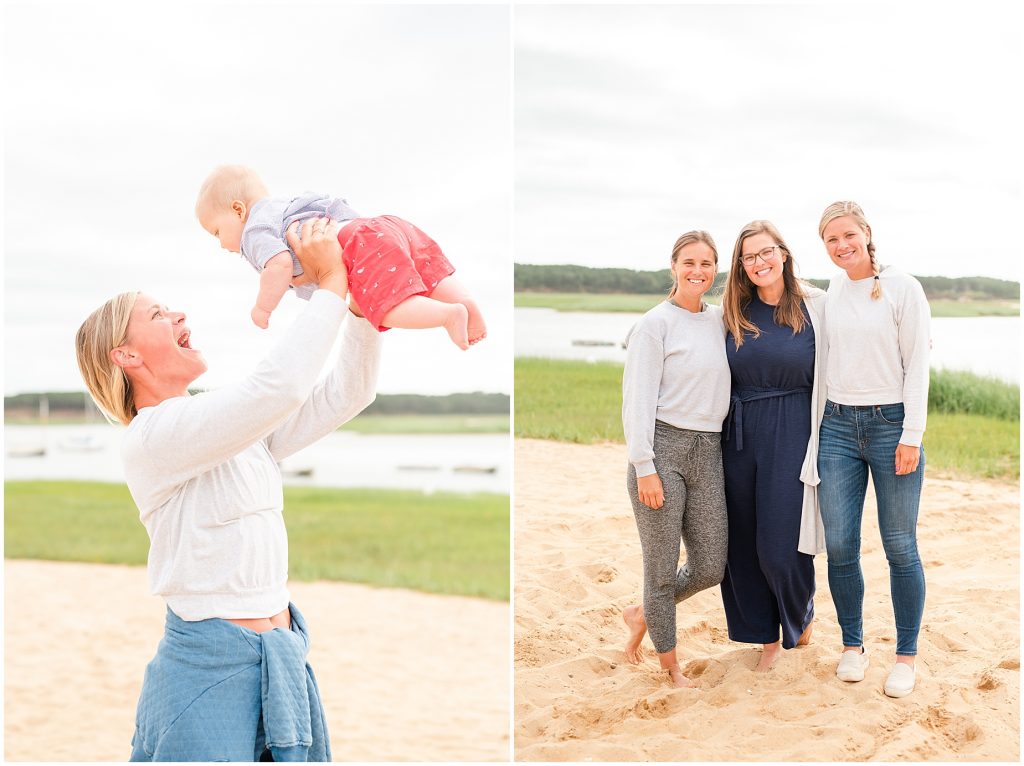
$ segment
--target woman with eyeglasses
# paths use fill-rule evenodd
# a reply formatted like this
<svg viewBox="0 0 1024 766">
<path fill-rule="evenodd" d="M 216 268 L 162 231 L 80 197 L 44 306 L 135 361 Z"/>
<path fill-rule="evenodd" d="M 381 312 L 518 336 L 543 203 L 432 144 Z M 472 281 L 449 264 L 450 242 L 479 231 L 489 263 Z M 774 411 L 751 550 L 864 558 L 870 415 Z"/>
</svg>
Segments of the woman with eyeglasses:
<svg viewBox="0 0 1024 766">
<path fill-rule="evenodd" d="M 722 440 L 729 528 L 728 563 L 721 588 L 730 639 L 764 646 L 755 671 L 768 671 L 784 649 L 809 643 L 813 625 L 815 584 L 813 556 L 824 548 L 817 506 L 817 433 L 826 394 L 820 376 L 826 351 L 823 330 L 825 292 L 796 279 L 793 256 L 774 224 L 760 219 L 747 224 L 738 235 L 723 300 L 727 355 L 731 374 L 731 405 Z"/>
<path fill-rule="evenodd" d="M 721 582 L 726 561 L 727 527 L 721 456 L 721 426 L 729 405 L 729 373 L 723 342 L 724 330 L 720 308 L 706 304 L 701 298 L 714 284 L 719 256 L 708 232 L 692 231 L 681 236 L 672 248 L 671 267 L 674 283 L 668 299 L 646 313 L 629 333 L 623 381 L 623 422 L 629 461 L 627 483 L 642 547 L 644 582 L 643 604 L 626 607 L 622 615 L 630 631 L 625 651 L 629 662 L 641 662 L 641 641 L 647 631 L 673 687 L 693 686 L 693 682 L 684 676 L 676 655 L 676 604 Z M 686 546 L 686 563 L 679 568 L 680 541 Z"/>
<path fill-rule="evenodd" d="M 895 664 L 883 688 L 889 697 L 903 697 L 914 691 L 917 644 L 925 600 L 925 577 L 917 547 L 916 530 L 925 462 L 922 441 L 926 423 L 929 377 L 930 311 L 924 292 L 918 280 L 894 267 L 878 265 L 872 233 L 860 205 L 843 200 L 827 207 L 820 220 L 819 232 L 831 260 L 845 272 L 831 279 L 827 297 L 829 355 L 826 374 L 828 393 L 821 424 L 818 468 L 821 479 L 819 494 L 828 558 L 828 579 L 842 634 L 843 648 L 836 675 L 845 682 L 863 681 L 869 658 L 863 639 L 864 582 L 860 564 L 861 526 L 868 474 L 872 477 L 876 495 L 879 529 L 888 564 L 896 630 Z"/>
</svg>

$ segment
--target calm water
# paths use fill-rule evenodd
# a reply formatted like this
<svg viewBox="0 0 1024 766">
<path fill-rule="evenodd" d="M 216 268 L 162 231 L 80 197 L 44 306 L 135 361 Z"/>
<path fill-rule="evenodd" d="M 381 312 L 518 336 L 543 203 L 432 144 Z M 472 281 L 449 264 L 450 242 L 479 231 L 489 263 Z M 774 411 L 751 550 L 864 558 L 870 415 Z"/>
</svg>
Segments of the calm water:
<svg viewBox="0 0 1024 766">
<path fill-rule="evenodd" d="M 293 485 L 344 487 L 372 487 L 437 491 L 510 493 L 510 439 L 506 434 L 464 435 L 366 435 L 343 432 L 336 432 L 284 461 L 285 484 Z M 120 456 L 120 445 L 123 428 L 102 424 L 59 426 L 5 426 L 5 479 L 74 479 L 119 482 L 124 480 Z M 47 453 L 41 457 L 18 457 L 7 454 L 13 449 L 44 446 Z M 100 447 L 94 451 L 73 450 L 73 443 L 92 437 Z M 466 466 L 474 468 L 496 468 L 495 473 L 464 472 L 453 469 Z M 314 469 L 311 477 L 289 476 L 289 469 Z"/>
<path fill-rule="evenodd" d="M 629 330 L 641 315 L 620 313 L 558 312 L 552 309 L 515 308 L 515 356 L 534 356 L 595 361 L 604 360 L 624 362 L 625 352 L 621 345 Z M 932 339 L 931 366 L 938 368 L 959 369 L 1020 383 L 1020 317 L 978 317 L 973 318 L 937 318 L 932 320 Z M 573 345 L 574 341 L 598 342 L 609 345 Z"/>
</svg>

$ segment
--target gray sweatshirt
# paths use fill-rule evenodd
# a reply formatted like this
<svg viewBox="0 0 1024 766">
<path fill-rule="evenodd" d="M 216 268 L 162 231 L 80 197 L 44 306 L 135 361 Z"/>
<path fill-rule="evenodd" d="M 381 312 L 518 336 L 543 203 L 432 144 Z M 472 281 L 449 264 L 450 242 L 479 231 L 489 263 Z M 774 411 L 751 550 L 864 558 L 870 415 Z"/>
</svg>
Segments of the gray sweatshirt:
<svg viewBox="0 0 1024 766">
<path fill-rule="evenodd" d="M 829 353 L 827 362 L 826 383 L 829 399 L 839 404 L 860 405 L 904 404 L 905 416 L 900 443 L 910 446 L 920 446 L 926 426 L 929 379 L 930 315 L 928 303 L 920 283 L 912 276 L 890 265 L 880 272 L 881 298 L 872 300 L 873 277 L 852 281 L 845 272 L 833 278 L 828 289 L 826 307 Z"/>
<path fill-rule="evenodd" d="M 653 441 L 656 419 L 686 430 L 720 432 L 729 408 L 731 379 L 725 348 L 725 329 L 721 307 L 710 305 L 701 313 L 693 313 L 667 300 L 646 313 L 631 330 L 627 338 L 627 352 L 623 378 L 623 397 L 622 416 L 629 457 L 638 477 L 655 474 Z"/>
<path fill-rule="evenodd" d="M 322 383 L 314 385 L 347 311 L 345 302 L 329 291 L 316 290 L 307 307 L 251 375 L 237 384 L 192 396 L 175 397 L 141 410 L 127 428 L 122 446 L 127 484 L 151 540 L 148 570 L 151 591 L 163 597 L 172 611 L 187 622 L 211 618 L 251 618 L 272 616 L 287 607 L 288 544 L 283 515 L 282 479 L 277 462 L 329 433 L 364 409 L 374 398 L 381 346 L 380 333 L 365 320 L 350 315 L 345 321 L 339 357 L 333 370 Z"/>
</svg>

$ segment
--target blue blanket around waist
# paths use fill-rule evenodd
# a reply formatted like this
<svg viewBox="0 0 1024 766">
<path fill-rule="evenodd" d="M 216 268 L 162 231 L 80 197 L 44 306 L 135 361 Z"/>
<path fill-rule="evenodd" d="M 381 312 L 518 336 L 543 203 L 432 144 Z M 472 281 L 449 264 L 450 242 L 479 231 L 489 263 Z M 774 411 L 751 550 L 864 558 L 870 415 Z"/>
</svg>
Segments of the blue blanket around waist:
<svg viewBox="0 0 1024 766">
<path fill-rule="evenodd" d="M 256 728 L 253 745 L 256 757 L 262 745 L 271 751 L 275 761 L 330 761 L 330 747 L 318 686 L 306 659 L 310 642 L 304 618 L 295 606 L 290 603 L 292 630 L 278 628 L 261 634 L 216 618 L 188 623 L 167 609 L 165 633 L 154 659 L 148 667 L 137 711 L 133 758 L 157 760 L 192 760 L 205 749 L 196 745 L 211 733 L 237 726 Z M 224 698 L 225 688 L 240 690 L 235 697 Z M 197 722 L 191 732 L 189 722 Z"/>
</svg>

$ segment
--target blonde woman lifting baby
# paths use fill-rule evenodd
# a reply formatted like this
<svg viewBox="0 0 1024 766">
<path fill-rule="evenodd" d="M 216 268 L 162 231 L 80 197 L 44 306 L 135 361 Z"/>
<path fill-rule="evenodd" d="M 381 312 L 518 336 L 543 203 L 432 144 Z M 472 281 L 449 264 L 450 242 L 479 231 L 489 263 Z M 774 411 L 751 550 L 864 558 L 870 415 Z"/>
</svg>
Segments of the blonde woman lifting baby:
<svg viewBox="0 0 1024 766">
<path fill-rule="evenodd" d="M 284 238 L 289 225 L 310 218 L 329 218 L 340 223 L 338 238 L 348 275 L 350 301 L 381 332 L 390 328 L 421 329 L 443 326 L 455 344 L 463 350 L 487 336 L 485 324 L 477 304 L 452 276 L 454 268 L 433 239 L 407 221 L 390 215 L 362 218 L 343 199 L 312 193 L 293 198 L 273 198 L 254 170 L 239 165 L 226 165 L 216 168 L 203 183 L 194 209 L 203 228 L 218 239 L 223 248 L 241 254 L 260 274 L 260 287 L 251 316 L 256 325 L 265 329 L 282 296 L 292 287 L 299 297 L 308 300 L 317 286 L 308 279 Z"/>
</svg>

